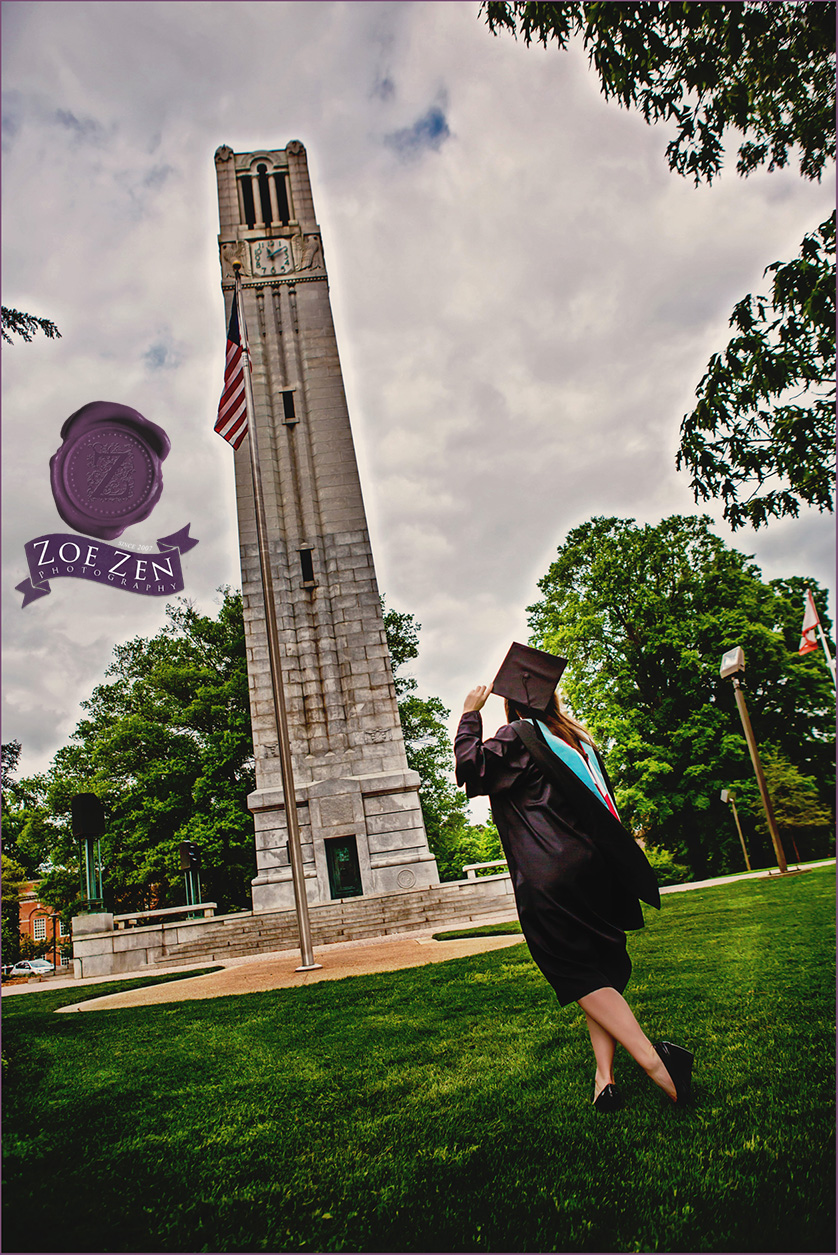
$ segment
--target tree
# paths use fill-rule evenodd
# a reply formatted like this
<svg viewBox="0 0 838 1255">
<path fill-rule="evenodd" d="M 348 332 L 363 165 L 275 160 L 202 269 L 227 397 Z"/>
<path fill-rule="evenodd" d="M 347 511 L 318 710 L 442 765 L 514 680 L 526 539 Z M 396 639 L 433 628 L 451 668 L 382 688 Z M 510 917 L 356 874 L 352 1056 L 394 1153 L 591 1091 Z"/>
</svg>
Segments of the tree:
<svg viewBox="0 0 838 1255">
<path fill-rule="evenodd" d="M 30 342 L 37 331 L 41 330 L 47 338 L 61 338 L 61 334 L 56 325 L 48 319 L 38 317 L 6 307 L 0 307 L 2 311 L 0 329 L 3 341 L 14 344 L 11 333 L 19 335 L 26 342 Z"/>
<path fill-rule="evenodd" d="M 835 380 L 835 213 L 804 239 L 798 259 L 786 264 L 773 263 L 765 272 L 775 272 L 771 298 L 747 296 L 735 307 L 729 323 L 738 331 L 723 353 L 713 356 L 696 392 L 698 405 L 682 422 L 682 439 L 676 465 L 689 469 L 695 499 L 721 498 L 725 503 L 724 515 L 734 529 L 748 522 L 756 529 L 771 516 L 798 515 L 800 502 L 817 506 L 821 511 L 832 510 L 834 479 Z"/>
<path fill-rule="evenodd" d="M 14 788 L 15 790 L 15 777 L 22 747 L 19 739 L 2 744 L 2 800 L 3 828 L 2 833 L 3 853 L 11 855 L 14 850 L 15 861 L 19 861 L 17 849 L 18 826 L 16 822 Z"/>
<path fill-rule="evenodd" d="M 3 744 L 0 748 L 0 765 L 2 789 L 6 790 L 11 783 L 18 766 L 22 746 L 20 741 L 15 740 Z"/>
<path fill-rule="evenodd" d="M 201 615 L 185 599 L 167 607 L 168 625 L 153 639 L 136 638 L 116 648 L 107 678 L 82 705 L 86 713 L 66 746 L 57 752 L 44 783 L 45 816 L 40 828 L 42 864 L 52 868 L 44 886 L 45 900 L 67 912 L 66 896 L 79 860 L 68 817 L 73 794 L 95 792 L 106 809 L 106 831 L 102 838 L 105 892 L 113 909 L 125 911 L 179 904 L 184 896 L 178 856 L 181 841 L 195 840 L 202 852 L 202 887 L 205 899 L 216 901 L 222 911 L 250 906 L 249 883 L 256 871 L 253 825 L 245 800 L 255 786 L 241 595 L 225 588 L 217 618 Z"/>
<path fill-rule="evenodd" d="M 738 840 L 719 799 L 720 790 L 750 780 L 751 766 L 730 682 L 718 679 L 719 660 L 726 650 L 740 644 L 746 654 L 749 709 L 761 750 L 770 745 L 815 782 L 821 799 L 829 798 L 833 771 L 834 704 L 831 680 L 820 658 L 796 653 L 806 585 L 812 587 L 825 632 L 829 631 L 822 589 L 801 577 L 765 583 L 757 566 L 710 532 L 710 519 L 674 516 L 653 527 L 615 518 L 595 518 L 570 532 L 539 587 L 543 599 L 529 608 L 532 642 L 570 660 L 562 686 L 572 710 L 584 720 L 606 752 L 623 821 L 638 835 L 690 866 L 697 877 L 739 866 Z"/>
<path fill-rule="evenodd" d="M 19 906 L 22 889 L 28 878 L 25 870 L 16 862 L 4 853 L 0 861 L 2 865 L 2 884 L 0 888 L 2 895 L 2 956 L 5 964 L 18 962 L 21 952 L 20 915 Z"/>
<path fill-rule="evenodd" d="M 606 99 L 616 98 L 623 107 L 638 109 L 648 123 L 676 121 L 679 132 L 665 150 L 671 170 L 710 182 L 723 168 L 725 135 L 729 127 L 742 134 L 736 171 L 744 177 L 767 162 L 769 171 L 787 166 L 791 150 L 798 150 L 801 175 L 819 180 L 827 162 L 835 157 L 834 98 L 835 10 L 833 4 L 760 3 L 532 3 L 525 0 L 484 0 L 481 9 L 493 34 L 505 27 L 517 37 L 519 30 L 528 46 L 534 38 L 546 47 L 551 40 L 564 50 L 572 38 L 580 35 Z"/>
<path fill-rule="evenodd" d="M 2 848 L 2 943 L 4 962 L 15 962 L 21 958 L 41 957 L 51 943 L 35 942 L 20 934 L 19 919 L 20 891 L 25 882 L 39 879 L 39 866 L 42 857 L 38 840 L 33 840 L 32 827 L 45 811 L 43 777 L 35 777 L 31 782 L 15 780 L 22 748 L 20 741 L 14 740 L 2 744 L 2 807 L 3 813 Z"/>
<path fill-rule="evenodd" d="M 45 849 L 50 846 L 52 823 L 47 796 L 47 780 L 43 774 L 19 780 L 15 779 L 22 747 L 18 740 L 2 744 L 2 802 L 3 820 L 2 841 L 4 853 L 21 866 L 30 878 L 37 880 Z"/>
<path fill-rule="evenodd" d="M 784 755 L 768 745 L 760 754 L 779 834 L 788 860 L 809 857 L 825 857 L 834 853 L 834 837 L 831 811 L 820 796 L 814 779 L 806 776 Z M 770 839 L 767 824 L 755 779 L 744 781 L 736 800 L 745 805 L 751 813 L 754 830 L 765 846 Z"/>
<path fill-rule="evenodd" d="M 463 866 L 471 862 L 490 861 L 503 858 L 499 837 L 493 824 L 473 825 L 469 823 L 467 799 L 451 778 L 453 750 L 445 723 L 450 713 L 437 697 L 422 699 L 416 695 L 417 681 L 403 671 L 404 666 L 418 656 L 418 634 L 421 628 L 413 615 L 387 609 L 382 598 L 385 632 L 390 653 L 400 717 L 409 767 L 419 773 L 421 780 L 419 794 L 430 848 L 436 859 L 442 880 L 461 879 Z"/>
<path fill-rule="evenodd" d="M 26 868 L 4 851 L 0 860 L 2 864 L 2 882 L 0 886 L 0 904 L 2 908 L 2 954 L 4 964 L 16 963 L 20 959 L 42 958 L 53 946 L 52 939 L 37 941 L 20 930 L 20 903 L 24 887 L 32 878 Z M 13 742 L 4 747 L 4 779 L 6 776 L 7 764 L 11 762 L 11 769 L 15 767 L 20 749 L 20 742 Z M 5 752 L 8 748 L 11 752 L 8 759 Z"/>
<path fill-rule="evenodd" d="M 767 164 L 768 171 L 786 166 L 796 151 L 802 177 L 819 180 L 835 153 L 835 5 L 830 3 L 529 3 L 522 0 L 490 0 L 480 6 L 493 33 L 506 28 L 516 36 L 566 48 L 573 37 L 581 37 L 605 97 L 640 112 L 648 123 L 675 121 L 678 132 L 665 151 L 671 170 L 709 183 L 723 170 L 725 136 L 732 130 L 741 136 L 736 169 L 742 177 Z M 790 263 L 775 262 L 765 270 L 775 274 L 771 298 L 747 296 L 737 304 L 729 321 L 738 333 L 723 352 L 713 356 L 698 387 L 696 408 L 684 418 L 677 465 L 690 471 L 696 501 L 721 496 L 730 526 L 760 526 L 769 516 L 797 515 L 801 503 L 832 509 L 833 448 L 831 419 L 834 401 L 834 217 L 804 239 L 798 257 Z"/>
</svg>

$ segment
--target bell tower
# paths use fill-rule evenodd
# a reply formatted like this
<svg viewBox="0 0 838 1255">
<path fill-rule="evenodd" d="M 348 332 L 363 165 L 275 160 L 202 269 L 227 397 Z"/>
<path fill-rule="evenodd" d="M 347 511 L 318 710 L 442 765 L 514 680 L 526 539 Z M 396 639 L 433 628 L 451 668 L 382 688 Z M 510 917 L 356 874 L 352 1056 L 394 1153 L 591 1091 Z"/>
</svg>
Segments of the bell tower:
<svg viewBox="0 0 838 1255">
<path fill-rule="evenodd" d="M 437 885 L 437 864 L 428 847 L 418 794 L 419 777 L 407 764 L 330 306 L 327 274 L 303 145 L 293 140 L 284 149 L 237 154 L 224 145 L 215 154 L 219 201 L 222 286 L 228 319 L 234 287 L 234 262 L 239 264 L 253 369 L 255 420 L 264 493 L 307 896 L 311 904 Z M 247 654 L 257 787 L 248 800 L 256 826 L 257 876 L 252 883 L 254 912 L 293 909 L 294 901 L 273 708 L 249 456 L 245 441 L 234 455 Z"/>
</svg>

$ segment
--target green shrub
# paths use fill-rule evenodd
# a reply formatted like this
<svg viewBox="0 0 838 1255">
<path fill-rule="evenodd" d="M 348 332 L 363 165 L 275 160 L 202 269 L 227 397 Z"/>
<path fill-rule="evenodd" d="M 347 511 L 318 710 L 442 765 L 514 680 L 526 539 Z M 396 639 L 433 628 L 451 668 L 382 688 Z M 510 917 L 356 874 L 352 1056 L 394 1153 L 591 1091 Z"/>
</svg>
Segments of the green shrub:
<svg viewBox="0 0 838 1255">
<path fill-rule="evenodd" d="M 688 866 L 675 862 L 670 852 L 661 849 L 645 848 L 645 853 L 658 878 L 658 882 L 661 887 L 669 885 L 687 883 L 693 879 L 692 870 Z"/>
</svg>

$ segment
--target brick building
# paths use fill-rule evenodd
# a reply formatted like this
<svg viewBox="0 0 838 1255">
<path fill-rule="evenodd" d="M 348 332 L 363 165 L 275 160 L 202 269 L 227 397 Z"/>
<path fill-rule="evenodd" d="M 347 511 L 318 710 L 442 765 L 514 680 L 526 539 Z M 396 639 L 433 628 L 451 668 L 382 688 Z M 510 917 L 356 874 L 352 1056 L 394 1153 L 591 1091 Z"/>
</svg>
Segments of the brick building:
<svg viewBox="0 0 838 1255">
<path fill-rule="evenodd" d="M 51 942 L 50 947 L 44 956 L 58 967 L 72 965 L 72 947 L 69 930 L 55 915 L 52 907 L 40 901 L 37 891 L 40 881 L 28 881 L 21 886 L 19 913 L 19 924 L 21 936 L 35 943 Z"/>
</svg>

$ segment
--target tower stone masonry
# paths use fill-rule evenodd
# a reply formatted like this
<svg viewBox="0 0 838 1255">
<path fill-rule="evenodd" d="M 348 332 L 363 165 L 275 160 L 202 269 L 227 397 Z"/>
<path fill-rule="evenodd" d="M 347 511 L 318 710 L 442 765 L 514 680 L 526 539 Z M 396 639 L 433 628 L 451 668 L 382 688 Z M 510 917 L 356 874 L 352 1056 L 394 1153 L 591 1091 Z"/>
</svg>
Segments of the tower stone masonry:
<svg viewBox="0 0 838 1255">
<path fill-rule="evenodd" d="M 283 149 L 236 154 L 224 145 L 215 154 L 219 202 L 222 285 L 229 319 L 237 262 L 241 269 L 244 310 L 252 359 L 255 420 L 266 511 L 307 895 L 310 904 L 438 885 L 436 862 L 428 847 L 418 794 L 419 777 L 407 764 L 331 312 L 321 235 L 315 217 L 305 149 L 294 140 Z M 249 457 L 246 440 L 234 455 L 248 669 L 257 787 L 248 800 L 256 828 L 257 877 L 252 883 L 254 912 L 291 909 L 294 902 L 273 704 Z"/>
</svg>

